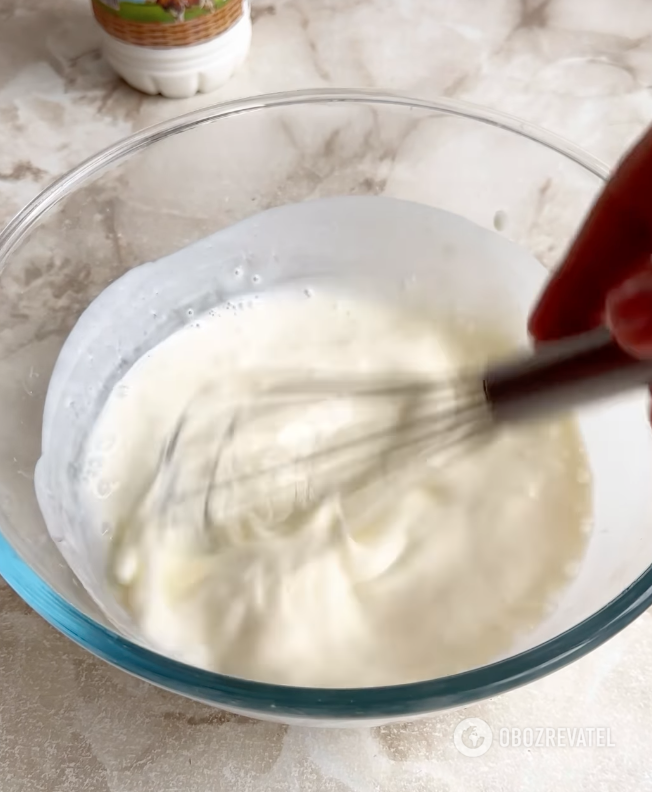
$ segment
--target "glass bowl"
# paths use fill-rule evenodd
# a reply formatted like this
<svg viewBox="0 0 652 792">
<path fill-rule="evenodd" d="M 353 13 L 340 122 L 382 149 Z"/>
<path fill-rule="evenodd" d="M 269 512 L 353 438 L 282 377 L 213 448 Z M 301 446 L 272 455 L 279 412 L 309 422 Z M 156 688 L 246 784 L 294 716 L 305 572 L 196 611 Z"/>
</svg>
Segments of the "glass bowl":
<svg viewBox="0 0 652 792">
<path fill-rule="evenodd" d="M 56 628 L 100 658 L 161 687 L 225 709 L 260 718 L 311 724 L 375 723 L 408 719 L 492 696 L 543 676 L 598 646 L 636 618 L 652 601 L 652 535 L 649 510 L 640 498 L 607 505 L 613 529 L 601 531 L 596 551 L 589 547 L 590 569 L 570 605 L 562 609 L 553 628 L 519 654 L 455 676 L 401 686 L 357 689 L 297 688 L 263 684 L 203 671 L 163 657 L 118 634 L 72 574 L 46 530 L 35 498 L 33 478 L 41 447 L 42 414 L 49 378 L 61 347 L 80 314 L 103 289 L 129 269 L 167 255 L 267 208 L 332 196 L 379 195 L 411 200 L 454 212 L 525 247 L 548 268 L 558 261 L 607 175 L 607 169 L 583 151 L 545 131 L 499 113 L 448 100 L 432 102 L 374 93 L 325 90 L 282 94 L 235 101 L 206 108 L 142 131 L 93 157 L 46 189 L 6 227 L 0 242 L 0 573 L 22 598 Z M 612 436 L 609 457 L 621 468 L 617 437 Z M 640 457 L 649 452 L 647 439 L 636 452 Z"/>
</svg>

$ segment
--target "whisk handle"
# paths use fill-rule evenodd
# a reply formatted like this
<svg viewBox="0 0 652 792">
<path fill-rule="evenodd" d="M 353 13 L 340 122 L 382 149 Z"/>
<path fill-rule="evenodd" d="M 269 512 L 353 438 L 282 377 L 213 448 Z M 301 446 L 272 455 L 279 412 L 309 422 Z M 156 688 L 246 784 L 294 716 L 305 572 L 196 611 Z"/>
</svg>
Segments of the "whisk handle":
<svg viewBox="0 0 652 792">
<path fill-rule="evenodd" d="M 544 344 L 531 355 L 496 367 L 486 372 L 484 379 L 485 394 L 496 421 L 528 420 L 550 414 L 565 412 L 590 403 L 617 395 L 652 382 L 652 360 L 641 360 L 628 355 L 614 340 L 607 328 L 603 327 L 572 338 Z"/>
</svg>

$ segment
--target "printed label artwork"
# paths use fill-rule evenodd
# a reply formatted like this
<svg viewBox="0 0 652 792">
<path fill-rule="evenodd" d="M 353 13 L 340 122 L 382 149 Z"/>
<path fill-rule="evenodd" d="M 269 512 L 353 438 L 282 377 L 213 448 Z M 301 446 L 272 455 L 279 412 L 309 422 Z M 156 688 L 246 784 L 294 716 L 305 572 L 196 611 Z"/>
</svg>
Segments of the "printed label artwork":
<svg viewBox="0 0 652 792">
<path fill-rule="evenodd" d="M 99 0 L 105 7 L 112 10 L 115 14 L 123 19 L 135 22 L 163 23 L 188 21 L 203 15 L 212 13 L 226 4 L 231 0 Z"/>
</svg>

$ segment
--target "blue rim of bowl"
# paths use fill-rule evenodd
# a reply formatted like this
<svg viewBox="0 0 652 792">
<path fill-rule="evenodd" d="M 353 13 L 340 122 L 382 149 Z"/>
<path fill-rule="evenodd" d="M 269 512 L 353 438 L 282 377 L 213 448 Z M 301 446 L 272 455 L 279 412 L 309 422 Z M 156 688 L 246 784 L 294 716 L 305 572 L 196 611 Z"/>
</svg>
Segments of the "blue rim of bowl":
<svg viewBox="0 0 652 792">
<path fill-rule="evenodd" d="M 408 717 L 469 704 L 535 680 L 590 652 L 628 625 L 652 604 L 652 566 L 602 609 L 560 635 L 518 655 L 456 675 L 406 685 L 347 689 L 302 688 L 260 683 L 205 671 L 170 659 L 131 642 L 89 618 L 68 603 L 29 567 L 0 532 L 0 574 L 22 599 L 54 627 L 94 655 L 123 670 L 163 688 L 230 709 L 271 717 L 323 720 L 365 720 Z M 161 139 L 226 117 L 267 108 L 309 104 L 360 103 L 410 108 L 466 118 L 528 138 L 566 157 L 603 181 L 608 175 L 608 167 L 576 146 L 539 127 L 499 112 L 452 100 L 428 101 L 370 91 L 323 90 L 266 95 L 210 106 L 141 131 L 97 154 L 52 184 L 16 215 L 0 235 L 0 275 L 8 256 L 45 212 L 87 180 Z"/>
</svg>

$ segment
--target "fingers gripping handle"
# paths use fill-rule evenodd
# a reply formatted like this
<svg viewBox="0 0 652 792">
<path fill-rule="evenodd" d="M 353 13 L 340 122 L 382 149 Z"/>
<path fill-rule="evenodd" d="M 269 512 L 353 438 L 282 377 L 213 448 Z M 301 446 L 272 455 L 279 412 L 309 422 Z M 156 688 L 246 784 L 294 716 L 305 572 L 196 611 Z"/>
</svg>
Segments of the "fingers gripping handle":
<svg viewBox="0 0 652 792">
<path fill-rule="evenodd" d="M 538 341 L 550 341 L 584 332 L 602 322 L 605 303 L 608 293 L 633 275 L 649 266 L 652 252 L 652 128 L 646 135 L 633 147 L 616 168 L 560 266 L 547 285 L 530 319 L 530 332 Z"/>
<path fill-rule="evenodd" d="M 495 419 L 501 422 L 527 420 L 568 411 L 584 405 L 620 394 L 652 382 L 652 360 L 641 360 L 628 355 L 614 340 L 608 329 L 602 327 L 587 333 L 561 341 L 552 342 L 541 345 L 534 354 L 501 365 L 488 371 L 484 379 L 485 393 Z"/>
</svg>

